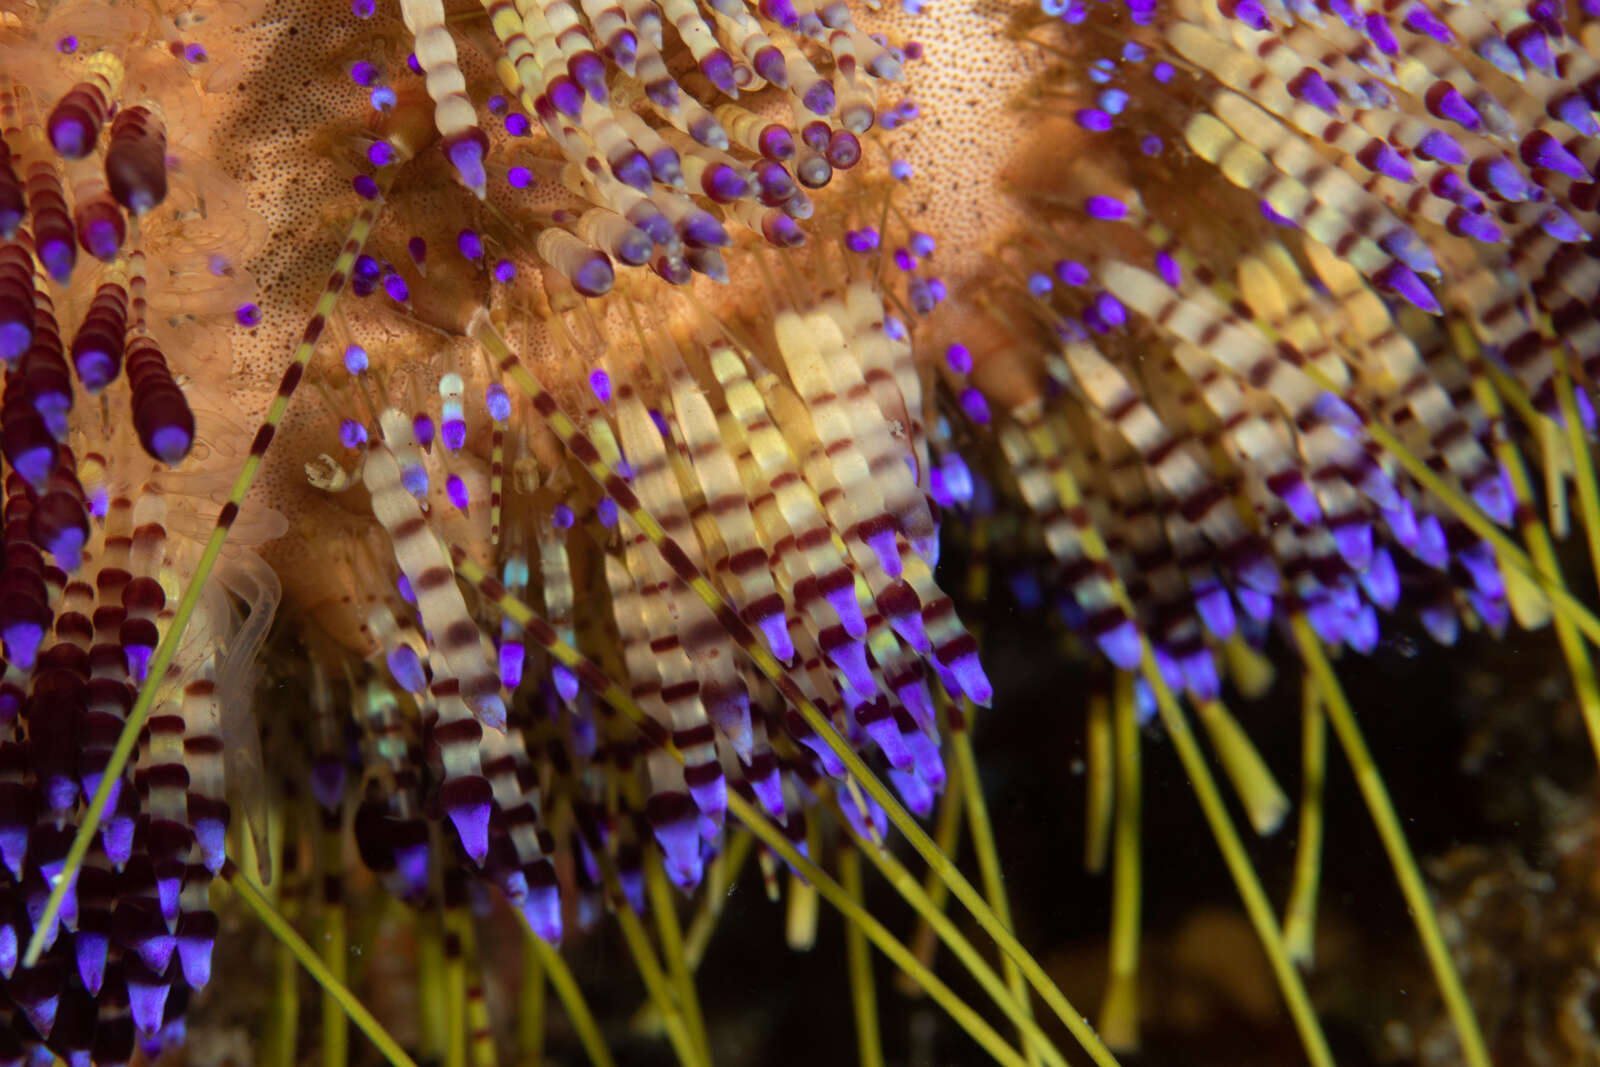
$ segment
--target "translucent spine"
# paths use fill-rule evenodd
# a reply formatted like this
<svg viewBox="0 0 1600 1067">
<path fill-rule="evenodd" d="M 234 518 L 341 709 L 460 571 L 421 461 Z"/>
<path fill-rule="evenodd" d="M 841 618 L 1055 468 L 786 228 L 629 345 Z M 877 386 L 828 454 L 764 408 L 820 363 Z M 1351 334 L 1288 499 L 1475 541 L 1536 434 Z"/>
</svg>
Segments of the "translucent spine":
<svg viewBox="0 0 1600 1067">
<path fill-rule="evenodd" d="M 678 420 L 685 437 L 693 468 L 711 515 L 728 550 L 717 566 L 733 590 L 743 618 L 762 634 L 775 657 L 787 664 L 795 654 L 789 637 L 784 601 L 774 584 L 767 552 L 760 546 L 747 497 L 736 467 L 724 444 L 714 412 L 680 358 L 669 362 L 669 383 Z"/>
<path fill-rule="evenodd" d="M 465 80 L 458 66 L 455 44 L 446 24 L 444 9 L 440 0 L 401 0 L 401 10 L 406 26 L 413 36 L 414 50 L 425 77 L 427 91 L 435 106 L 434 121 L 442 140 L 442 147 L 464 184 L 481 199 L 487 195 L 487 178 L 483 165 L 489 148 L 487 137 L 478 126 L 474 110 L 466 92 Z"/>
<path fill-rule="evenodd" d="M 459 679 L 457 696 L 470 705 L 488 727 L 504 728 L 506 707 L 499 694 L 499 680 L 484 658 L 478 630 L 455 583 L 449 561 L 414 500 L 402 484 L 400 463 L 382 440 L 371 441 L 362 479 L 372 496 L 373 511 L 392 539 L 396 559 L 415 593 L 425 628 L 434 635 L 437 653 Z"/>
<path fill-rule="evenodd" d="M 714 730 L 701 719 L 705 737 L 685 753 L 682 764 L 663 749 L 664 742 L 674 736 L 676 719 L 665 702 L 663 669 L 667 660 L 654 654 L 650 628 L 641 597 L 626 562 L 609 553 L 605 558 L 606 575 L 632 697 L 648 714 L 659 732 L 644 758 L 650 793 L 644 810 L 665 859 L 666 870 L 675 883 L 686 887 L 698 884 L 702 871 L 697 805 L 685 776 L 689 763 L 702 766 L 708 757 L 715 762 Z M 689 673 L 684 662 L 682 673 Z"/>
<path fill-rule="evenodd" d="M 749 760 L 752 742 L 748 695 L 736 669 L 732 646 L 709 608 L 677 581 L 670 586 L 671 612 L 658 615 L 677 636 L 677 643 L 690 663 L 697 682 L 697 703 L 743 758 Z M 623 447 L 634 469 L 634 482 L 644 507 L 659 521 L 667 536 L 684 547 L 696 569 L 704 572 L 704 559 L 690 523 L 659 432 L 632 387 L 625 384 L 618 389 L 617 404 L 619 431 Z M 647 612 L 654 611 L 668 587 L 661 588 L 655 597 L 646 589 L 643 597 Z M 720 819 L 715 801 L 700 804 L 710 818 Z M 665 635 L 652 627 L 652 640 L 658 644 Z M 664 697 L 673 684 L 664 680 Z M 690 787 L 699 785 L 691 774 Z"/>
</svg>

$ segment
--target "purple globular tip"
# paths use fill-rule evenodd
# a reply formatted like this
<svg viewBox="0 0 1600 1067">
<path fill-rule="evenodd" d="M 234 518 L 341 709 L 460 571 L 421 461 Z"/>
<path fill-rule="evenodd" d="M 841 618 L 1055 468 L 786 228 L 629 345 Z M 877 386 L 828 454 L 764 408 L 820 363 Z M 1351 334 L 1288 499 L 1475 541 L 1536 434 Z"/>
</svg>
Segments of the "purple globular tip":
<svg viewBox="0 0 1600 1067">
<path fill-rule="evenodd" d="M 1454 166 L 1464 165 L 1469 158 L 1465 150 L 1453 137 L 1441 130 L 1431 130 L 1420 139 L 1415 149 L 1422 159 Z"/>
<path fill-rule="evenodd" d="M 1357 154 L 1358 160 L 1365 166 L 1372 170 L 1396 181 L 1409 183 L 1415 180 L 1415 173 L 1408 162 L 1389 146 L 1381 141 L 1373 140 L 1367 147 Z"/>
<path fill-rule="evenodd" d="M 25 352 L 31 344 L 34 330 L 29 322 L 11 320 L 0 322 L 0 357 L 9 363 L 15 360 Z"/>
<path fill-rule="evenodd" d="M 468 137 L 449 145 L 446 150 L 447 156 L 465 185 L 482 198 L 486 189 L 487 178 L 484 166 L 485 146 L 477 139 Z"/>
<path fill-rule="evenodd" d="M 1339 115 L 1339 96 L 1317 70 L 1307 67 L 1290 81 L 1290 93 L 1297 99 L 1327 112 L 1331 115 Z"/>
<path fill-rule="evenodd" d="M 420 464 L 409 464 L 402 467 L 401 478 L 401 483 L 408 493 L 419 500 L 425 500 L 429 489 L 429 477 L 425 468 Z"/>
<path fill-rule="evenodd" d="M 397 95 L 390 86 L 377 86 L 370 91 L 369 100 L 373 109 L 380 112 L 387 112 L 397 104 Z"/>
<path fill-rule="evenodd" d="M 79 977 L 86 991 L 93 995 L 98 995 L 103 982 L 109 944 L 106 934 L 80 928 L 74 938 L 74 948 Z"/>
<path fill-rule="evenodd" d="M 1066 285 L 1076 287 L 1086 284 L 1090 277 L 1090 273 L 1085 265 L 1076 261 L 1063 260 L 1057 262 L 1053 268 L 1057 278 Z"/>
<path fill-rule="evenodd" d="M 378 199 L 379 189 L 376 182 L 370 175 L 357 174 L 352 181 L 354 191 L 365 200 L 372 201 Z"/>
<path fill-rule="evenodd" d="M 504 95 L 498 94 L 494 94 L 487 100 L 487 108 L 492 115 L 499 116 L 504 114 L 507 110 L 509 106 L 507 99 Z"/>
<path fill-rule="evenodd" d="M 1098 108 L 1081 108 L 1074 113 L 1074 119 L 1081 128 L 1089 132 L 1105 132 L 1111 130 L 1113 123 L 1113 116 Z"/>
<path fill-rule="evenodd" d="M 1101 322 L 1109 328 L 1114 329 L 1120 327 L 1126 323 L 1127 317 L 1125 308 L 1117 298 L 1109 292 L 1102 291 L 1094 297 L 1092 309 Z"/>
<path fill-rule="evenodd" d="M 214 932 L 208 928 L 205 932 L 189 933 L 180 931 L 177 948 L 181 970 L 186 984 L 196 991 L 202 989 L 208 984 L 212 971 L 212 958 L 215 941 Z"/>
<path fill-rule="evenodd" d="M 1271 28 L 1271 22 L 1260 0 L 1239 0 L 1234 9 L 1233 17 L 1243 22 L 1252 29 L 1259 31 L 1265 31 Z"/>
<path fill-rule="evenodd" d="M 830 138 L 826 153 L 829 162 L 837 169 L 847 170 L 859 163 L 861 156 L 861 148 L 859 140 L 854 133 L 846 129 L 834 130 Z"/>
<path fill-rule="evenodd" d="M 48 123 L 49 138 L 57 153 L 67 159 L 81 159 L 93 148 L 93 140 L 99 132 L 78 113 L 52 113 Z"/>
<path fill-rule="evenodd" d="M 863 254 L 873 251 L 879 247 L 879 236 L 877 231 L 870 227 L 862 229 L 846 231 L 845 238 L 846 246 L 853 252 Z"/>
<path fill-rule="evenodd" d="M 507 691 L 514 692 L 522 680 L 526 655 L 525 647 L 521 641 L 503 641 L 497 655 L 499 677 L 502 685 Z"/>
<path fill-rule="evenodd" d="M 495 382 L 488 386 L 485 396 L 485 403 L 492 420 L 499 422 L 504 422 L 509 419 L 511 412 L 511 402 L 508 392 L 502 384 Z"/>
<path fill-rule="evenodd" d="M 531 887 L 520 904 L 520 908 L 533 933 L 548 944 L 559 947 L 563 934 L 562 911 L 558 888 L 554 884 Z"/>
<path fill-rule="evenodd" d="M 1027 279 L 1027 285 L 1030 295 L 1037 299 L 1042 299 L 1048 296 L 1053 288 L 1053 282 L 1048 274 L 1036 271 L 1030 274 Z"/>
<path fill-rule="evenodd" d="M 949 345 L 946 351 L 945 358 L 947 364 L 954 373 L 961 375 L 965 375 L 971 372 L 973 365 L 973 360 L 969 349 L 964 345 L 958 343 Z"/>
<path fill-rule="evenodd" d="M 1374 279 L 1380 287 L 1391 290 L 1418 308 L 1430 314 L 1439 315 L 1442 309 L 1436 298 L 1414 271 L 1400 263 L 1394 263 L 1379 272 Z"/>
<path fill-rule="evenodd" d="M 1461 93 L 1447 83 L 1442 82 L 1437 84 L 1426 93 L 1425 101 L 1429 112 L 1437 117 L 1454 123 L 1467 130 L 1476 131 L 1482 129 L 1483 121 L 1481 115 Z"/>
<path fill-rule="evenodd" d="M 441 422 L 440 436 L 443 443 L 449 451 L 459 451 L 465 444 L 467 431 L 464 420 L 459 418 L 446 418 Z"/>
<path fill-rule="evenodd" d="M 703 173 L 702 186 L 707 196 L 719 203 L 729 203 L 747 195 L 750 190 L 746 179 L 735 169 L 724 164 L 716 163 L 707 168 Z M 645 165 L 646 183 L 650 182 L 648 166 L 640 155 L 640 162 Z"/>
<path fill-rule="evenodd" d="M 513 112 L 506 115 L 504 122 L 505 128 L 508 134 L 514 137 L 524 137 L 529 135 L 531 131 L 531 124 L 527 116 L 519 112 Z M 521 170 L 526 168 L 513 168 Z"/>
<path fill-rule="evenodd" d="M 51 238 L 39 240 L 37 255 L 50 277 L 59 284 L 66 283 L 76 262 L 76 245 L 71 241 L 62 241 Z"/>
<path fill-rule="evenodd" d="M 1519 147 L 1520 157 L 1526 165 L 1555 171 L 1575 181 L 1587 181 L 1590 176 L 1580 160 L 1563 146 L 1557 139 L 1545 131 L 1537 130 L 1523 139 Z"/>
<path fill-rule="evenodd" d="M 1219 699 L 1221 692 L 1221 681 L 1211 649 L 1203 646 L 1179 658 L 1185 689 L 1200 701 L 1209 701 Z"/>
<path fill-rule="evenodd" d="M 397 156 L 393 147 L 386 141 L 375 141 L 368 146 L 367 156 L 370 163 L 376 167 L 384 167 L 394 162 Z"/>
<path fill-rule="evenodd" d="M 1195 603 L 1196 611 L 1207 630 L 1220 640 L 1226 640 L 1234 633 L 1237 621 L 1227 589 L 1219 583 L 1212 582 L 1207 587 L 1195 589 Z"/>
<path fill-rule="evenodd" d="M 890 175 L 895 181 L 902 182 L 908 181 L 914 173 L 911 164 L 902 159 L 894 159 L 890 165 Z"/>
<path fill-rule="evenodd" d="M 1106 657 L 1118 668 L 1131 671 L 1138 667 L 1141 657 L 1141 642 L 1139 632 L 1131 620 L 1124 618 L 1096 637 L 1096 643 Z"/>
<path fill-rule="evenodd" d="M 416 443 L 424 448 L 430 448 L 434 443 L 434 420 L 423 410 L 411 419 L 411 435 L 416 438 Z"/>
<path fill-rule="evenodd" d="M 1435 642 L 1444 646 L 1453 646 L 1459 635 L 1459 620 L 1452 605 L 1446 602 L 1437 602 L 1419 608 L 1419 618 Z"/>
<path fill-rule="evenodd" d="M 700 71 L 713 85 L 725 95 L 735 97 L 739 94 L 735 80 L 732 58 L 723 50 L 718 48 L 710 51 L 699 61 Z M 596 97 L 597 102 L 601 102 L 604 97 Z"/>
<path fill-rule="evenodd" d="M 1363 21 L 1367 37 L 1380 52 L 1391 58 L 1398 56 L 1400 52 L 1400 45 L 1387 21 L 1382 15 L 1375 13 L 1368 13 Z"/>
<path fill-rule="evenodd" d="M 1259 208 L 1263 217 L 1278 225 L 1291 228 L 1297 225 L 1294 220 L 1278 212 L 1268 200 L 1262 199 L 1259 204 Z"/>
<path fill-rule="evenodd" d="M 601 296 L 610 291 L 615 279 L 614 269 L 608 257 L 603 253 L 595 252 L 586 258 L 573 272 L 571 279 L 574 288 L 583 295 L 594 297 Z"/>
<path fill-rule="evenodd" d="M 1172 256 L 1163 251 L 1158 253 L 1156 257 L 1156 265 L 1158 273 L 1171 288 L 1178 288 L 1182 280 L 1182 274 L 1180 266 Z"/>
<path fill-rule="evenodd" d="M 603 404 L 610 404 L 612 396 L 611 381 L 606 371 L 602 369 L 597 368 L 590 373 L 588 380 L 590 387 L 596 398 Z"/>
<path fill-rule="evenodd" d="M 901 733 L 892 716 L 880 714 L 877 718 L 862 722 L 858 711 L 857 721 L 863 728 L 882 752 L 890 767 L 902 772 L 910 772 L 914 766 L 913 756 L 904 743 Z"/>
<path fill-rule="evenodd" d="M 1314 493 L 1297 470 L 1290 470 L 1281 475 L 1275 475 L 1267 479 L 1266 485 L 1287 507 L 1295 521 L 1305 526 L 1312 526 L 1322 519 L 1322 511 Z"/>
<path fill-rule="evenodd" d="M 802 96 L 802 104 L 811 114 L 824 117 L 832 113 L 836 104 L 836 95 L 832 83 L 825 79 L 820 79 L 811 85 Z"/>
<path fill-rule="evenodd" d="M 1456 558 L 1469 573 L 1480 594 L 1487 598 L 1498 599 L 1504 596 L 1505 590 L 1504 581 L 1492 546 L 1486 541 L 1479 540 L 1458 552 Z"/>
<path fill-rule="evenodd" d="M 1091 196 L 1085 201 L 1084 210 L 1093 218 L 1110 221 L 1121 220 L 1127 216 L 1127 206 L 1115 198 L 1107 196 Z"/>
<path fill-rule="evenodd" d="M 675 886 L 686 892 L 696 887 L 702 879 L 701 839 L 696 819 L 686 816 L 665 822 L 652 822 L 653 832 L 662 853 L 666 872 Z"/>
<path fill-rule="evenodd" d="M 74 34 L 60 37 L 56 43 L 57 50 L 62 54 L 73 54 L 77 50 L 79 43 L 78 39 Z"/>
<path fill-rule="evenodd" d="M 559 75 L 552 80 L 547 89 L 547 95 L 550 102 L 559 112 L 571 119 L 576 120 L 581 118 L 585 92 L 569 77 Z"/>
<path fill-rule="evenodd" d="M 981 425 L 985 425 L 989 423 L 991 416 L 987 401 L 981 392 L 974 388 L 969 387 L 961 392 L 960 399 L 961 407 L 970 419 Z"/>
<path fill-rule="evenodd" d="M 577 698 L 579 683 L 572 671 L 561 664 L 552 664 L 552 676 L 557 693 L 563 701 L 570 703 Z"/>
<path fill-rule="evenodd" d="M 469 494 L 464 482 L 458 475 L 452 474 L 447 477 L 446 488 L 447 495 L 453 505 L 463 512 L 467 512 L 469 503 Z"/>
<path fill-rule="evenodd" d="M 1548 75 L 1554 75 L 1556 71 L 1555 61 L 1548 38 L 1542 28 L 1535 23 L 1530 23 L 1518 28 L 1510 36 L 1510 44 L 1519 56 L 1531 66 Z"/>
<path fill-rule="evenodd" d="M 517 166 L 510 169 L 507 174 L 507 182 L 512 188 L 521 189 L 527 188 L 532 182 L 532 171 L 525 167 Z"/>
<path fill-rule="evenodd" d="M 343 419 L 340 426 L 340 440 L 347 449 L 359 449 L 367 443 L 368 437 L 366 427 L 356 419 Z"/>
<path fill-rule="evenodd" d="M 235 317 L 239 325 L 245 327 L 252 327 L 258 325 L 261 320 L 261 313 L 259 307 L 253 303 L 246 303 L 236 308 Z"/>
<path fill-rule="evenodd" d="M 413 73 L 419 76 L 425 74 L 416 55 L 413 51 L 407 55 L 406 61 L 408 69 Z"/>
<path fill-rule="evenodd" d="M 415 651 L 409 645 L 398 645 L 386 655 L 386 662 L 392 677 L 401 688 L 410 693 L 419 694 L 425 691 L 427 683 L 425 674 L 420 660 Z"/>
<path fill-rule="evenodd" d="M 1550 106 L 1550 114 L 1583 135 L 1592 137 L 1600 133 L 1600 124 L 1596 123 L 1587 100 L 1580 93 L 1571 93 L 1557 100 Z"/>
<path fill-rule="evenodd" d="M 893 259 L 897 268 L 904 272 L 914 271 L 919 264 L 916 258 L 907 248 L 901 247 L 895 249 L 893 253 Z"/>
<path fill-rule="evenodd" d="M 475 865 L 481 866 L 487 857 L 488 849 L 489 820 L 492 806 L 489 800 L 452 806 L 447 809 L 447 813 L 458 834 L 463 849 Z"/>
<path fill-rule="evenodd" d="M 1316 596 L 1307 601 L 1305 605 L 1305 617 L 1320 640 L 1331 646 L 1342 644 L 1351 618 L 1332 597 Z"/>
<path fill-rule="evenodd" d="M 551 513 L 551 524 L 554 529 L 564 532 L 572 529 L 575 524 L 576 518 L 575 514 L 569 506 L 563 503 L 556 506 Z"/>
<path fill-rule="evenodd" d="M 1358 575 L 1358 579 L 1367 596 L 1376 606 L 1385 611 L 1392 610 L 1400 597 L 1400 581 L 1394 560 L 1387 547 L 1376 548 L 1366 570 Z"/>
<path fill-rule="evenodd" d="M 1144 46 L 1136 42 L 1128 41 L 1122 47 L 1122 59 L 1129 62 L 1141 62 L 1147 57 L 1148 51 Z"/>
<path fill-rule="evenodd" d="M 382 284 L 388 296 L 397 303 L 404 304 L 409 301 L 409 288 L 403 278 L 398 274 L 391 271 L 383 276 Z"/>
<path fill-rule="evenodd" d="M 954 451 L 944 454 L 939 465 L 932 473 L 937 473 L 942 479 L 945 491 L 951 504 L 957 506 L 965 506 L 971 502 L 975 489 L 972 473 L 961 455 Z"/>
<path fill-rule="evenodd" d="M 1140 148 L 1142 154 L 1149 158 L 1154 158 L 1160 156 L 1164 150 L 1164 141 L 1156 134 L 1147 134 L 1141 139 Z"/>
<path fill-rule="evenodd" d="M 1421 3 L 1413 3 L 1408 10 L 1402 24 L 1411 32 L 1430 37 L 1443 44 L 1449 45 L 1455 42 L 1454 35 L 1447 25 Z"/>
<path fill-rule="evenodd" d="M 683 240 L 689 245 L 699 247 L 727 247 L 732 241 L 720 222 L 713 216 L 706 212 L 697 210 L 688 217 L 683 224 L 682 233 Z M 605 262 L 606 270 L 610 271 L 609 262 Z"/>
<path fill-rule="evenodd" d="M 653 174 L 650 164 L 642 152 L 632 150 L 627 152 L 612 164 L 612 172 L 617 179 L 627 185 L 642 192 L 649 192 L 652 186 Z"/>
<path fill-rule="evenodd" d="M 480 237 L 472 229 L 463 229 L 458 232 L 457 243 L 458 249 L 465 259 L 476 262 L 483 257 L 483 247 Z"/>
<path fill-rule="evenodd" d="M 1112 116 L 1120 115 L 1126 108 L 1130 99 L 1127 91 L 1117 88 L 1103 90 L 1097 97 L 1097 103 L 1100 109 Z"/>
<path fill-rule="evenodd" d="M 344 355 L 344 365 L 348 373 L 352 375 L 360 375 L 369 367 L 369 356 L 365 349 L 356 344 L 351 344 L 346 349 Z"/>
<path fill-rule="evenodd" d="M 1418 537 L 1416 543 L 1412 549 L 1413 555 L 1426 565 L 1434 569 L 1442 571 L 1448 566 L 1450 555 L 1446 538 L 1442 525 L 1437 516 L 1426 515 L 1418 520 Z"/>
<path fill-rule="evenodd" d="M 601 499 L 596 508 L 596 515 L 603 526 L 610 528 L 615 526 L 618 520 L 618 509 L 615 501 L 608 497 Z"/>
<path fill-rule="evenodd" d="M 1348 522 L 1331 527 L 1331 532 L 1336 546 L 1342 558 L 1354 569 L 1359 571 L 1365 570 L 1369 565 L 1374 551 L 1373 532 L 1371 525 L 1365 522 Z"/>
<path fill-rule="evenodd" d="M 1159 84 L 1166 84 L 1171 82 L 1177 72 L 1171 63 L 1164 61 L 1158 61 L 1151 69 L 1151 75 Z"/>
<path fill-rule="evenodd" d="M 355 17 L 363 20 L 372 18 L 376 10 L 375 0 L 352 0 L 351 9 Z"/>
<path fill-rule="evenodd" d="M 903 341 L 907 339 L 909 335 L 905 325 L 897 316 L 889 315 L 884 318 L 884 330 L 892 340 Z"/>
<path fill-rule="evenodd" d="M 353 64 L 350 70 L 350 76 L 355 83 L 364 88 L 370 88 L 378 81 L 380 71 L 376 65 L 366 60 L 360 60 Z"/>
</svg>

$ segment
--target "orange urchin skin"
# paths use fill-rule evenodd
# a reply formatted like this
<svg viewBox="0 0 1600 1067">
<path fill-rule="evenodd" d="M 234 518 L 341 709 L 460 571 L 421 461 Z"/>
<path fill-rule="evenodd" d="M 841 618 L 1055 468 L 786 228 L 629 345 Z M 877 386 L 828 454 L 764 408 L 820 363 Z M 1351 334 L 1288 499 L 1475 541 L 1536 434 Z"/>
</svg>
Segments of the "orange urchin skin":
<svg viewBox="0 0 1600 1067">
<path fill-rule="evenodd" d="M 344 0 L 225 1 L 168 10 L 210 55 L 181 78 L 140 4 L 83 1 L 58 7 L 43 21 L 12 20 L 4 48 L 45 73 L 45 94 L 66 91 L 76 60 L 57 55 L 52 43 L 71 32 L 89 47 L 111 46 L 167 72 L 166 93 L 182 98 L 180 144 L 215 171 L 209 182 L 237 230 L 226 301 L 253 301 L 261 310 L 260 322 L 247 330 L 213 320 L 173 361 L 197 401 L 246 426 L 265 408 L 359 203 L 350 186 L 370 139 L 403 129 L 426 141 L 431 105 L 405 64 L 411 41 L 395 4 L 380 4 L 376 18 L 357 20 Z M 438 379 L 450 368 L 464 375 L 469 403 L 481 403 L 488 368 L 463 333 L 472 311 L 487 303 L 521 354 L 566 403 L 583 404 L 586 372 L 551 332 L 546 316 L 576 302 L 563 282 L 554 287 L 515 223 L 575 203 L 546 166 L 530 189 L 514 192 L 503 181 L 508 165 L 557 157 L 540 132 L 513 142 L 480 110 L 493 140 L 489 202 L 478 203 L 431 143 L 398 168 L 368 252 L 396 266 L 411 286 L 412 307 L 399 310 L 380 292 L 361 301 L 346 293 L 307 375 L 306 393 L 290 409 L 251 493 L 251 503 L 282 514 L 290 532 L 265 552 L 285 580 L 285 597 L 312 612 L 342 643 L 364 647 L 349 553 L 372 525 L 362 489 L 334 496 L 309 485 L 304 466 L 325 452 L 349 467 L 355 458 L 337 443 L 340 416 L 366 417 L 338 357 L 348 340 L 360 337 L 390 398 L 410 410 L 437 406 Z M 1003 237 L 1025 222 L 1025 207 L 1010 191 L 1048 169 L 1073 136 L 1064 124 L 1030 141 L 1030 119 L 1012 104 L 1044 66 L 1037 50 L 1017 43 L 1013 29 L 1026 6 L 988 1 L 974 5 L 935 5 L 915 18 L 894 5 L 858 14 L 864 29 L 922 43 L 924 55 L 879 102 L 915 99 L 923 118 L 867 146 L 864 163 L 819 197 L 810 231 L 838 231 L 867 188 L 884 188 L 890 158 L 910 161 L 916 176 L 895 201 L 911 223 L 940 242 L 932 264 L 954 294 L 966 293 Z M 723 291 L 702 283 L 695 290 L 715 315 L 733 320 L 772 299 L 756 272 L 740 269 L 736 251 L 728 256 L 734 283 Z M 493 257 L 509 257 L 519 270 L 515 287 L 496 286 L 453 251 L 455 231 L 470 226 L 484 233 Z M 376 63 L 402 98 L 393 115 L 378 115 L 348 72 L 357 59 Z M 919 337 L 919 352 L 943 351 L 931 337 L 976 334 L 974 308 L 957 295 Z M 473 45 L 477 30 L 457 34 L 462 67 L 475 102 L 501 90 L 491 65 Z M 682 328 L 686 312 L 660 309 L 661 283 L 640 269 L 620 276 L 618 289 Z M 1014 359 L 982 359 L 981 380 L 1002 400 L 1020 398 L 1028 389 Z M 612 299 L 595 320 L 611 342 L 631 342 L 634 331 L 623 301 Z M 530 426 L 525 446 L 547 470 L 560 464 L 559 446 L 543 427 Z M 413 269 L 404 249 L 410 236 L 423 235 L 430 249 L 426 279 Z M 187 293 L 152 277 L 152 302 L 183 306 Z M 473 470 L 486 469 L 487 431 L 469 441 Z M 200 336 L 219 350 L 212 359 L 184 360 Z M 202 442 L 222 459 L 242 449 Z M 476 5 L 455 4 L 450 11 L 470 15 Z"/>
</svg>

